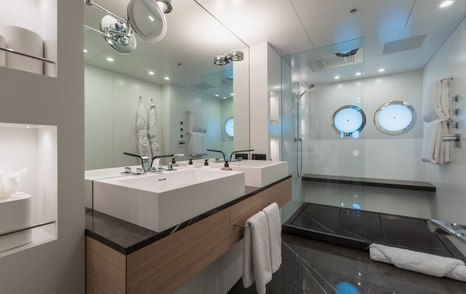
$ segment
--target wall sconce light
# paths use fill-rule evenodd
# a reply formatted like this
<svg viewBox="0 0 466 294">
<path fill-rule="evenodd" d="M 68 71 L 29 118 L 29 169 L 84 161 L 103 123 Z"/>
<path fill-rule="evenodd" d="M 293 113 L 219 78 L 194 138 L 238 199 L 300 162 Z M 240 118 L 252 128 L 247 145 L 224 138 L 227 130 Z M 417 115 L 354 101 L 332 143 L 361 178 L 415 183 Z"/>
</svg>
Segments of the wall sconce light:
<svg viewBox="0 0 466 294">
<path fill-rule="evenodd" d="M 225 65 L 234 61 L 242 61 L 244 58 L 244 53 L 241 51 L 231 51 L 233 52 L 226 53 L 223 55 L 218 55 L 215 57 L 214 58 L 214 64 L 220 66 L 221 66 Z"/>
</svg>

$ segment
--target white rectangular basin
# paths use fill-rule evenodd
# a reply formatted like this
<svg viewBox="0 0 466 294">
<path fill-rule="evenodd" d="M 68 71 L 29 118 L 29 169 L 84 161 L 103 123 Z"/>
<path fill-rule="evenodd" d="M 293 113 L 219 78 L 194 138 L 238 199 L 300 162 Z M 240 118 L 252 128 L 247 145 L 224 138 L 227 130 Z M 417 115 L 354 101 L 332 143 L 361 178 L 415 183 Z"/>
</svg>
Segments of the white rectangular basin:
<svg viewBox="0 0 466 294">
<path fill-rule="evenodd" d="M 249 160 L 243 160 L 229 163 L 230 167 L 235 171 L 241 171 L 245 172 L 245 182 L 246 186 L 263 187 L 273 183 L 288 176 L 289 175 L 288 162 L 286 161 L 271 161 Z M 216 168 L 220 165 L 215 164 Z"/>
<path fill-rule="evenodd" d="M 156 231 L 162 231 L 244 195 L 245 191 L 245 178 L 243 172 L 221 171 L 217 169 L 189 168 L 161 174 L 152 174 L 95 180 L 94 185 L 94 209 L 110 215 L 147 228 Z"/>
</svg>

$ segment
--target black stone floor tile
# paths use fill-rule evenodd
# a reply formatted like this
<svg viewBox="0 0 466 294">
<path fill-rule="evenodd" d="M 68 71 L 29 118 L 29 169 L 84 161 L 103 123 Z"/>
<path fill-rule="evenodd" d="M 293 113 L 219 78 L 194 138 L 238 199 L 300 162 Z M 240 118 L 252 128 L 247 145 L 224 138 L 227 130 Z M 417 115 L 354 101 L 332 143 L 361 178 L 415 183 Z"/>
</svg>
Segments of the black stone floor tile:
<svg viewBox="0 0 466 294">
<path fill-rule="evenodd" d="M 369 212 L 345 208 L 341 208 L 336 227 L 338 233 L 342 235 L 347 236 L 358 239 L 367 240 L 373 242 L 383 242 L 385 239 L 379 215 L 378 213 Z"/>
<path fill-rule="evenodd" d="M 311 230 L 316 230 L 325 232 L 334 233 L 337 224 L 340 211 L 340 208 L 328 206 L 312 204 L 306 204 L 307 206 L 300 214 L 292 223 L 292 225 L 297 226 L 304 227 Z"/>
<path fill-rule="evenodd" d="M 439 294 L 462 294 L 466 293 L 466 283 L 461 282 L 446 278 L 438 278 L 398 269 L 391 265 L 371 261 L 367 252 L 346 248 L 287 234 L 282 234 L 283 239 L 282 252 L 283 263 L 280 269 L 274 275 L 272 280 L 267 286 L 267 293 L 278 293 L 282 294 L 295 293 L 338 293 L 342 294 L 373 293 L 384 293 L 409 294 L 416 293 Z M 257 293 L 254 285 L 246 289 L 239 283 L 228 293 L 235 294 L 244 294 Z"/>
</svg>

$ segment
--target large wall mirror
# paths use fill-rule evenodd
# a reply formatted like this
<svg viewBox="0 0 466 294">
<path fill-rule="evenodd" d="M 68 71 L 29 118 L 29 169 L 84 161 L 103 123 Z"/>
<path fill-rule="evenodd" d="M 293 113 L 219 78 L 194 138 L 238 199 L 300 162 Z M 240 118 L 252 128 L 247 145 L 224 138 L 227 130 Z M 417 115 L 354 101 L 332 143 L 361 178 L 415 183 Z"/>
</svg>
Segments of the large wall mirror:
<svg viewBox="0 0 466 294">
<path fill-rule="evenodd" d="M 90 29 L 84 29 L 85 45 L 84 51 L 85 65 L 85 169 L 90 170 L 139 164 L 137 159 L 123 155 L 123 152 L 138 153 L 138 138 L 136 128 L 137 114 L 141 107 L 147 111 L 153 106 L 156 110 L 156 118 L 155 129 L 157 134 L 160 154 L 185 154 L 179 159 L 214 157 L 218 155 L 207 153 L 206 148 L 223 150 L 229 154 L 235 149 L 249 149 L 249 128 L 243 126 L 249 126 L 249 50 L 247 46 L 193 0 L 177 0 L 173 5 L 173 10 L 166 15 L 167 23 L 166 36 L 159 42 L 147 42 L 137 36 L 137 48 L 130 54 L 121 54 L 111 48 L 100 34 Z M 129 0 L 96 0 L 95 2 L 118 15 L 125 16 Z M 103 13 L 86 5 L 85 10 L 85 26 L 99 28 Z M 244 52 L 244 59 L 219 66 L 214 64 L 215 57 L 238 51 Z M 190 122 L 202 125 L 200 132 L 202 142 L 193 147 Z M 232 138 L 224 132 L 225 120 L 234 116 L 236 132 Z"/>
</svg>

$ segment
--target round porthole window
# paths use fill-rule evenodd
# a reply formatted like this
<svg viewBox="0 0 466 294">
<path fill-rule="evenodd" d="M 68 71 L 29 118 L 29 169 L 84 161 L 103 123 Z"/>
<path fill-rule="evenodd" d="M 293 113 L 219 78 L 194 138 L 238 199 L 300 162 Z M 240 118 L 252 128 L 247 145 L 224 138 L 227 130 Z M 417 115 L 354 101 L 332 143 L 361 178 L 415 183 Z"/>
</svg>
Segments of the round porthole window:
<svg viewBox="0 0 466 294">
<path fill-rule="evenodd" d="M 363 111 L 360 107 L 353 105 L 347 105 L 341 107 L 334 112 L 333 117 L 332 124 L 335 129 L 340 135 L 340 137 L 348 137 L 359 138 L 359 134 L 363 129 L 366 123 L 366 117 Z"/>
<path fill-rule="evenodd" d="M 231 117 L 226 120 L 224 127 L 226 133 L 229 137 L 233 137 L 234 135 L 234 119 L 235 118 Z"/>
<path fill-rule="evenodd" d="M 410 130 L 413 126 L 414 117 L 413 110 L 412 106 L 403 101 L 391 101 L 380 106 L 376 111 L 374 115 L 374 122 L 377 129 L 383 133 L 390 135 L 398 135 L 406 132 Z"/>
</svg>

